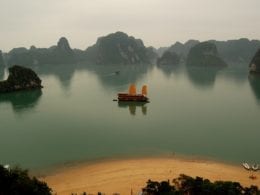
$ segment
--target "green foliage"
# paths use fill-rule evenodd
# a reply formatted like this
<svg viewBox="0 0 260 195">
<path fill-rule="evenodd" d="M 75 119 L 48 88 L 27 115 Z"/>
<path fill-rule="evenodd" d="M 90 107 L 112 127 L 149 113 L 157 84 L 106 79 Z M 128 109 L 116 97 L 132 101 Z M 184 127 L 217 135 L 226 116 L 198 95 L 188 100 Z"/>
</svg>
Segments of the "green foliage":
<svg viewBox="0 0 260 195">
<path fill-rule="evenodd" d="M 31 89 L 38 89 L 42 88 L 41 84 L 41 80 L 34 71 L 28 68 L 23 67 L 16 65 L 10 68 L 9 69 L 9 75 L 6 81 L 0 81 L 0 92 L 11 92 L 20 90 Z"/>
<path fill-rule="evenodd" d="M 130 64 L 149 63 L 149 56 L 151 55 L 151 51 L 145 47 L 141 39 L 136 39 L 122 32 L 116 32 L 103 37 L 98 38 L 96 44 L 86 50 L 87 59 L 91 61 L 96 64 Z"/>
<path fill-rule="evenodd" d="M 243 38 L 241 39 L 236 40 L 220 41 L 213 40 L 207 41 L 214 44 L 215 44 L 219 53 L 219 54 L 225 61 L 230 62 L 237 62 L 248 63 L 252 60 L 253 56 L 260 47 L 260 41 L 258 40 L 250 40 Z M 183 44 L 179 42 L 177 42 L 167 50 L 175 52 L 184 59 L 186 59 L 189 52 L 191 48 L 199 43 L 199 41 L 194 40 L 190 40 Z"/>
<path fill-rule="evenodd" d="M 173 195 L 177 193 L 175 187 L 170 185 L 169 181 L 165 181 L 159 182 L 148 180 L 147 185 L 144 189 L 143 187 L 143 193 L 147 195 Z"/>
<path fill-rule="evenodd" d="M 213 43 L 207 42 L 204 42 L 200 43 L 191 48 L 187 58 L 187 60 L 186 64 L 189 66 L 193 66 L 208 67 L 212 66 L 213 67 L 221 67 L 226 66 L 226 63 L 220 58 L 216 47 Z"/>
<path fill-rule="evenodd" d="M 239 182 L 223 181 L 217 181 L 213 183 L 208 180 L 209 179 L 204 179 L 200 177 L 193 178 L 189 176 L 181 174 L 177 179 L 173 179 L 173 185 L 171 185 L 169 181 L 165 181 L 159 182 L 148 180 L 146 187 L 143 190 L 144 195 L 177 195 L 181 194 L 196 195 L 209 195 L 207 194 L 216 195 L 255 195 L 260 194 L 259 190 L 256 186 L 246 187 L 242 187 Z"/>
<path fill-rule="evenodd" d="M 180 58 L 175 52 L 167 51 L 161 56 L 163 57 L 158 58 L 157 63 L 157 65 L 178 65 L 180 62 Z"/>
<path fill-rule="evenodd" d="M 260 46 L 260 41 L 258 40 L 251 40 L 251 41 L 245 38 L 241 38 L 243 39 L 234 40 L 222 41 L 210 41 L 216 45 L 218 50 L 221 57 L 227 61 L 249 63 L 255 53 Z"/>
<path fill-rule="evenodd" d="M 76 62 L 75 52 L 71 49 L 68 40 L 63 37 L 58 40 L 57 46 L 55 46 L 48 48 L 37 48 L 33 46 L 32 45 L 30 49 L 22 48 L 16 48 L 11 50 L 8 54 L 8 65 L 20 64 L 21 65 L 26 66 L 30 66 L 42 64 L 68 64 Z"/>
<path fill-rule="evenodd" d="M 260 72 L 260 49 L 258 49 L 258 50 L 251 61 L 250 66 L 252 66 L 254 64 L 256 67 L 256 71 L 259 72 Z"/>
<path fill-rule="evenodd" d="M 47 185 L 46 183 L 38 180 L 37 178 L 33 177 L 34 178 L 29 177 L 28 172 L 27 170 L 24 170 L 18 167 L 13 168 L 11 169 L 7 169 L 0 165 L 0 195 L 51 195 L 51 190 Z"/>
<path fill-rule="evenodd" d="M 1 49 L 0 52 L 0 69 L 2 69 L 5 65 L 4 59 L 3 56 Z"/>
</svg>

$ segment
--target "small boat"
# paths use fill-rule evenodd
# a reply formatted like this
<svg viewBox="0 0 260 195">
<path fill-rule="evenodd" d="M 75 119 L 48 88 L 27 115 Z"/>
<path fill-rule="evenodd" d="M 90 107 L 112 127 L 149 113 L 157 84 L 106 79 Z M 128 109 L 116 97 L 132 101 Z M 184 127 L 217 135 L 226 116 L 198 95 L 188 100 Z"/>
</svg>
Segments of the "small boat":
<svg viewBox="0 0 260 195">
<path fill-rule="evenodd" d="M 251 167 L 253 171 L 258 171 L 259 169 L 259 165 L 257 164 L 253 164 Z"/>
<path fill-rule="evenodd" d="M 118 101 L 126 101 L 143 102 L 149 102 L 149 98 L 147 96 L 147 87 L 145 84 L 142 88 L 142 92 L 141 94 L 137 94 L 136 92 L 136 88 L 134 84 L 130 85 L 129 89 L 129 93 L 118 93 Z"/>
<path fill-rule="evenodd" d="M 251 170 L 251 168 L 249 164 L 247 163 L 242 163 L 242 166 L 247 170 Z"/>
</svg>

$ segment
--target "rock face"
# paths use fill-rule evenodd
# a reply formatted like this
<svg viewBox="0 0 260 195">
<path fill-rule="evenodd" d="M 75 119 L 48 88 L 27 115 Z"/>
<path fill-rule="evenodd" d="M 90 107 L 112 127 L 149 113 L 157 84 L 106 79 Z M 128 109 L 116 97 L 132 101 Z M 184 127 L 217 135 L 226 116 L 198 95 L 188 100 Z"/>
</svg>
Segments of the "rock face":
<svg viewBox="0 0 260 195">
<path fill-rule="evenodd" d="M 149 58 L 150 52 L 143 44 L 142 40 L 129 36 L 122 32 L 117 32 L 108 35 L 104 37 L 98 38 L 96 44 L 88 48 L 86 51 L 87 60 L 95 64 L 135 64 L 148 63 L 150 62 Z"/>
<path fill-rule="evenodd" d="M 198 44 L 200 42 L 197 40 L 190 40 L 188 41 L 183 44 L 179 42 L 177 42 L 168 49 L 168 51 L 174 52 L 180 56 L 181 58 L 186 59 L 189 52 L 191 48 Z"/>
<path fill-rule="evenodd" d="M 75 56 L 75 55 L 69 44 L 68 40 L 64 37 L 60 38 L 57 44 L 57 48 L 56 46 L 52 55 L 54 55 L 53 57 L 54 63 L 60 64 L 65 63 L 74 63 L 76 61 Z"/>
<path fill-rule="evenodd" d="M 203 42 L 196 45 L 190 49 L 187 59 L 186 64 L 189 66 L 208 67 L 224 67 L 228 65 L 220 58 L 216 47 L 213 43 L 207 42 Z"/>
<path fill-rule="evenodd" d="M 4 61 L 2 51 L 0 49 L 0 69 L 5 66 L 5 62 Z"/>
<path fill-rule="evenodd" d="M 17 91 L 21 90 L 34 89 L 38 89 L 42 88 L 41 81 L 40 79 L 34 71 L 28 68 L 21 67 L 21 66 L 16 65 L 10 68 L 9 69 L 9 75 L 7 79 L 8 80 L 2 81 L 0 83 L 0 93 Z"/>
<path fill-rule="evenodd" d="M 157 63 L 157 65 L 178 65 L 180 62 L 180 58 L 175 52 L 167 51 L 161 56 L 163 57 L 158 58 Z"/>
<path fill-rule="evenodd" d="M 0 79 L 1 81 L 4 76 L 4 67 L 5 65 L 2 53 L 1 49 L 0 52 Z"/>
<path fill-rule="evenodd" d="M 251 40 L 244 38 L 242 38 L 237 40 L 219 41 L 211 40 L 210 42 L 214 43 L 216 46 L 221 57 L 227 62 L 236 62 L 248 64 L 249 63 L 260 46 L 260 41 L 258 40 Z"/>
<path fill-rule="evenodd" d="M 251 73 L 260 73 L 260 50 L 259 48 L 255 55 L 251 61 L 249 65 L 249 69 Z"/>
<path fill-rule="evenodd" d="M 49 48 L 36 48 L 35 46 L 31 46 L 30 49 L 22 48 L 15 48 L 11 50 L 8 54 L 8 65 L 16 64 L 20 64 L 26 66 L 33 66 L 43 64 L 67 64 L 74 63 L 76 60 L 74 52 L 70 47 L 68 40 L 64 37 L 61 37 L 56 45 Z"/>
<path fill-rule="evenodd" d="M 233 61 L 235 64 L 239 63 L 243 63 L 247 64 L 249 63 L 260 46 L 260 41 L 258 40 L 251 40 L 244 38 L 240 38 L 242 39 L 224 41 L 210 40 L 208 42 L 215 44 L 217 48 L 219 54 L 224 61 L 232 63 Z M 200 43 L 199 41 L 195 40 L 188 40 L 187 42 L 183 43 L 177 42 L 170 47 L 166 48 L 159 48 L 157 51 L 160 57 L 166 50 L 171 51 L 176 53 L 180 56 L 181 60 L 186 60 L 188 54 L 191 48 Z"/>
</svg>

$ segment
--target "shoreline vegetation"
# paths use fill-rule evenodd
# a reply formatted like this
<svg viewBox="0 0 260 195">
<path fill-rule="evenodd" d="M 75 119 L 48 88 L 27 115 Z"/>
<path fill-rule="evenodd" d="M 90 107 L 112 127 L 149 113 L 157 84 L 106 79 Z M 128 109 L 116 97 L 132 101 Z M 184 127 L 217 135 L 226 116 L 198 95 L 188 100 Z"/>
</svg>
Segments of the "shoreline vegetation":
<svg viewBox="0 0 260 195">
<path fill-rule="evenodd" d="M 87 194 L 96 194 L 100 192 L 107 194 L 105 195 L 118 193 L 119 194 L 138 194 L 145 187 L 148 180 L 161 182 L 162 181 L 170 181 L 170 185 L 172 185 L 171 181 L 183 174 L 187 175 L 194 178 L 199 177 L 208 179 L 212 182 L 219 181 L 226 181 L 239 182 L 243 187 L 260 186 L 260 176 L 258 172 L 250 172 L 246 170 L 240 165 L 235 165 L 209 160 L 184 158 L 175 156 L 173 157 L 145 157 L 121 159 L 113 159 L 100 161 L 75 164 L 58 168 L 48 173 L 44 176 L 39 177 L 40 180 L 46 182 L 53 191 L 54 195 L 56 193 L 60 195 L 71 194 L 82 194 L 83 192 L 87 192 Z M 248 177 L 253 174 L 257 178 L 253 180 Z"/>
</svg>

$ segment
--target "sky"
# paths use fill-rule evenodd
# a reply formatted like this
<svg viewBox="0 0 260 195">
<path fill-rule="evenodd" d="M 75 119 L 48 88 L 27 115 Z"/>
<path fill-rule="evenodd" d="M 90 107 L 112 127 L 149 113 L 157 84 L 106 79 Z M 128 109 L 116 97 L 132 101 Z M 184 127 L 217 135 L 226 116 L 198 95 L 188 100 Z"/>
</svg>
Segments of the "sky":
<svg viewBox="0 0 260 195">
<path fill-rule="evenodd" d="M 196 39 L 202 41 L 211 39 L 222 40 L 243 38 L 256 39 L 260 39 L 260 0 L 0 0 L 0 50 L 6 52 L 15 47 L 29 47 L 34 44 L 37 47 L 48 47 L 56 44 L 60 37 L 65 36 L 69 41 L 72 48 L 76 48 L 85 49 L 95 43 L 98 37 L 106 35 L 113 32 L 120 31 L 126 32 L 127 34 L 143 40 L 146 46 L 162 47 L 173 45 L 176 41 L 185 42 L 190 39 Z"/>
</svg>

